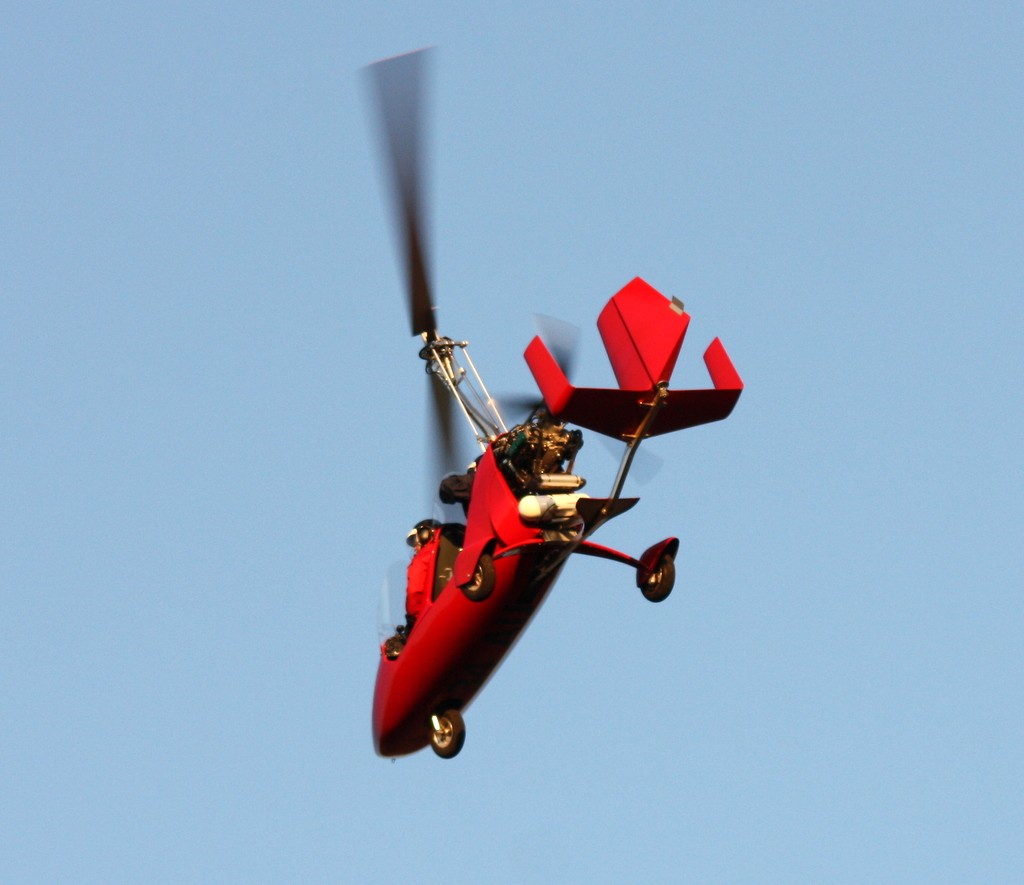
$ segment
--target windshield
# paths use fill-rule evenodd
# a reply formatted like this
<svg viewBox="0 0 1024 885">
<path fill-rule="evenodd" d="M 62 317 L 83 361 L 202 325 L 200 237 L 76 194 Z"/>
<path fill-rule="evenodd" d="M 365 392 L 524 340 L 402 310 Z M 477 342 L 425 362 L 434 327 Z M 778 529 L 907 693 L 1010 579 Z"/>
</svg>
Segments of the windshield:
<svg viewBox="0 0 1024 885">
<path fill-rule="evenodd" d="M 395 634 L 397 627 L 405 624 L 405 598 L 407 563 L 407 559 L 395 559 L 387 569 L 382 583 L 378 611 L 378 638 L 381 643 Z"/>
</svg>

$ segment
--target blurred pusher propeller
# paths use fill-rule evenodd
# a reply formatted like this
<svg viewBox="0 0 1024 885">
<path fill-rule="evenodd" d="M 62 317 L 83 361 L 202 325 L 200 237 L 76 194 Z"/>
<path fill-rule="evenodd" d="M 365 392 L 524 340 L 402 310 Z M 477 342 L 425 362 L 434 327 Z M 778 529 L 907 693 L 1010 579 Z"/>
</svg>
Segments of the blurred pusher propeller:
<svg viewBox="0 0 1024 885">
<path fill-rule="evenodd" d="M 578 350 L 580 330 L 576 325 L 561 319 L 541 314 L 534 314 L 533 319 L 537 334 L 541 337 L 567 377 L 572 379 Z M 544 404 L 543 399 L 536 394 L 502 394 L 500 398 L 501 406 L 511 414 L 531 415 Z"/>
</svg>

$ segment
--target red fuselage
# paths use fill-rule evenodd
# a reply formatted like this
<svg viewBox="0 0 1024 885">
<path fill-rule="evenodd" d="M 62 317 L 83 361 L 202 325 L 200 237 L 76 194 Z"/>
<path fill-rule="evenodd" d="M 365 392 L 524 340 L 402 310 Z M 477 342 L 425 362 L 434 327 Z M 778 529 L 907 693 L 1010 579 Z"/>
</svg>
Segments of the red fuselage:
<svg viewBox="0 0 1024 885">
<path fill-rule="evenodd" d="M 415 752 L 429 744 L 429 717 L 442 709 L 464 709 L 498 667 L 544 599 L 558 574 L 560 565 L 538 578 L 546 560 L 564 545 L 543 543 L 540 528 L 523 522 L 519 515 L 518 502 L 489 448 L 480 460 L 473 486 L 463 548 L 456 559 L 452 577 L 438 595 L 423 607 L 399 657 L 390 661 L 382 652 L 376 680 L 373 710 L 373 738 L 378 754 L 389 757 Z M 459 588 L 471 578 L 481 554 L 492 555 L 495 575 L 493 592 L 483 601 L 470 601 Z"/>
</svg>

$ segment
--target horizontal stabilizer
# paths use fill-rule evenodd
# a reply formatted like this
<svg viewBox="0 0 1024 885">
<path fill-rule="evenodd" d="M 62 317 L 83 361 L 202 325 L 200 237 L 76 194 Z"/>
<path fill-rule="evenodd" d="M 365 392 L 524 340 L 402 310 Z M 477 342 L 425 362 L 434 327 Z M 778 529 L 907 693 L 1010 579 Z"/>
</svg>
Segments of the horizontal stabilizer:
<svg viewBox="0 0 1024 885">
<path fill-rule="evenodd" d="M 578 388 L 573 386 L 540 338 L 536 337 L 526 349 L 525 358 L 537 382 L 548 409 L 554 417 L 620 439 L 633 439 L 647 417 L 656 393 L 655 384 L 644 390 L 613 388 Z M 715 387 L 711 389 L 667 391 L 664 401 L 654 418 L 644 429 L 643 437 L 654 436 L 724 419 L 730 414 L 742 391 L 743 384 L 720 340 L 716 337 L 703 356 Z"/>
</svg>

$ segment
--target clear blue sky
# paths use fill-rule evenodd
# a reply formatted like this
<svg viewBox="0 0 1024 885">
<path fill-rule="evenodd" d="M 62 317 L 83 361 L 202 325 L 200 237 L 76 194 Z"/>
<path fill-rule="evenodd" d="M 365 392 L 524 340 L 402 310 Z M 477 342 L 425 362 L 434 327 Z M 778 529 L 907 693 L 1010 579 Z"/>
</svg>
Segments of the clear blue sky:
<svg viewBox="0 0 1024 885">
<path fill-rule="evenodd" d="M 78 4 L 6 3 L 0 21 L 0 880 L 20 882 L 675 882 L 1020 882 L 1024 877 L 1021 325 L 1024 320 L 1024 15 L 1019 4 L 516 3 L 282 3 Z M 539 312 L 582 325 L 581 384 L 609 380 L 592 320 L 609 296 L 636 274 L 685 301 L 693 319 L 678 382 L 703 386 L 702 348 L 720 334 L 748 387 L 729 421 L 651 443 L 665 464 L 636 507 L 598 538 L 635 553 L 669 533 L 682 538 L 676 593 L 660 607 L 641 599 L 628 571 L 603 562 L 573 562 L 523 641 L 467 714 L 468 744 L 454 763 L 424 753 L 392 763 L 373 755 L 369 727 L 380 583 L 409 526 L 429 513 L 423 378 L 406 322 L 361 67 L 372 59 L 435 44 L 431 109 L 432 251 L 443 330 L 466 339 L 490 386 L 515 392 L 530 384 L 520 355 Z M 614 464 L 591 438 L 578 464 L 599 492 Z"/>
</svg>

